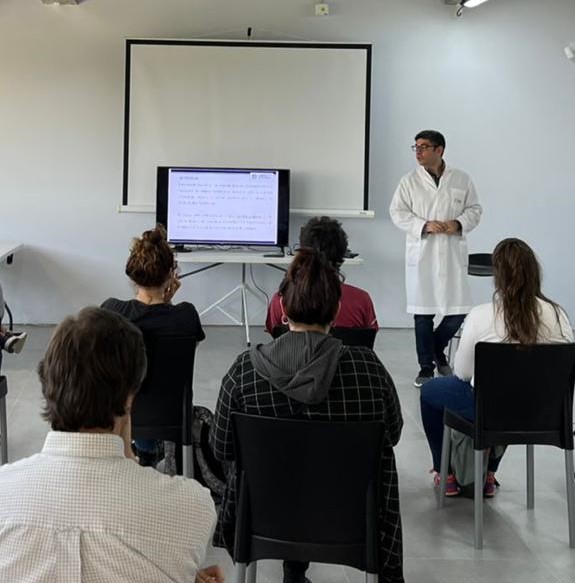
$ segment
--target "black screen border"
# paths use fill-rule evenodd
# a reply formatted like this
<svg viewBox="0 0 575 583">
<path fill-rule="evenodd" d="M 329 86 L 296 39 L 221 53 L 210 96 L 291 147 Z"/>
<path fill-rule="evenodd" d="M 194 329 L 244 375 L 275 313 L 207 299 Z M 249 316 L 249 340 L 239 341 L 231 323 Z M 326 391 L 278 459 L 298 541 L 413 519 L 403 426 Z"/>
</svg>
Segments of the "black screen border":
<svg viewBox="0 0 575 583">
<path fill-rule="evenodd" d="M 201 171 L 244 172 L 278 172 L 278 187 L 277 230 L 276 235 L 277 243 L 273 243 L 246 241 L 226 241 L 220 240 L 216 241 L 194 240 L 168 240 L 169 243 L 177 245 L 244 246 L 271 247 L 287 247 L 289 242 L 290 194 L 290 170 L 278 168 L 208 167 L 158 166 L 157 171 L 156 204 L 156 222 L 162 224 L 168 231 L 168 209 L 169 177 L 170 171 L 197 172 Z"/>
</svg>

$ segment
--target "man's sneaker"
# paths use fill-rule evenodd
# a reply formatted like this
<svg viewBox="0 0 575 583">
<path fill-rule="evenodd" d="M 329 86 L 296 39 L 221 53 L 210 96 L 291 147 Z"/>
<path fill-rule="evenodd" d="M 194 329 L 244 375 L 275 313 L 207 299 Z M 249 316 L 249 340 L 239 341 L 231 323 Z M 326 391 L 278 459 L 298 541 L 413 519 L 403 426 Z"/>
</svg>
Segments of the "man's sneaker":
<svg viewBox="0 0 575 583">
<path fill-rule="evenodd" d="M 432 368 L 426 367 L 422 367 L 417 376 L 414 382 L 415 387 L 419 388 L 425 383 L 434 377 L 434 372 Z"/>
<path fill-rule="evenodd" d="M 453 474 L 449 474 L 447 478 L 445 496 L 448 497 L 458 496 L 460 493 L 460 489 L 455 477 Z M 439 488 L 440 484 L 440 474 L 437 472 L 435 472 L 434 479 L 434 486 Z"/>
<path fill-rule="evenodd" d="M 451 367 L 448 363 L 446 358 L 444 354 L 439 355 L 441 356 L 436 356 L 434 360 L 437 367 L 438 374 L 441 376 L 453 376 L 453 371 Z"/>
<path fill-rule="evenodd" d="M 495 496 L 498 485 L 495 476 L 494 472 L 488 471 L 487 473 L 486 480 L 484 486 L 483 494 L 485 498 L 492 498 Z"/>
<path fill-rule="evenodd" d="M 26 331 L 21 333 L 8 333 L 5 342 L 4 346 L 4 350 L 9 353 L 20 353 L 22 350 L 26 341 L 27 335 Z"/>
</svg>

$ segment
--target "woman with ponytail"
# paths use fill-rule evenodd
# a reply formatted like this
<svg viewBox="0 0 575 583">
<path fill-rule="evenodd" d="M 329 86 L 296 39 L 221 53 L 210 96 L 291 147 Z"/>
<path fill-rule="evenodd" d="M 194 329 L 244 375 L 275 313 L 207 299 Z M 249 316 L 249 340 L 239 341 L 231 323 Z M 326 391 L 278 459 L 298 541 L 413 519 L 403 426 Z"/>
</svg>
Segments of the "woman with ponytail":
<svg viewBox="0 0 575 583">
<path fill-rule="evenodd" d="M 392 379 L 374 352 L 370 348 L 342 346 L 341 341 L 328 334 L 338 313 L 341 296 L 341 280 L 336 268 L 320 252 L 304 247 L 296 254 L 280 287 L 282 319 L 289 327 L 289 332 L 267 344 L 255 347 L 239 356 L 223 379 L 210 436 L 216 459 L 229 462 L 234 460 L 230 415 L 235 411 L 274 417 L 339 421 L 381 420 L 385 423 L 387 447 L 382 454 L 381 490 L 383 494 L 381 502 L 381 544 L 382 568 L 380 583 L 400 583 L 404 581 L 402 571 L 402 546 L 397 474 L 392 447 L 398 442 L 403 424 L 399 402 Z M 235 479 L 232 472 L 228 477 L 214 542 L 232 552 L 234 540 L 235 512 Z M 284 583 L 306 583 L 307 563 L 289 561 L 284 563 Z"/>
<path fill-rule="evenodd" d="M 138 238 L 134 238 L 125 269 L 126 274 L 134 285 L 135 298 L 127 301 L 109 297 L 102 305 L 103 308 L 121 314 L 137 326 L 143 333 L 163 335 L 184 335 L 195 336 L 198 342 L 206 338 L 197 311 L 192 303 L 184 302 L 173 304 L 172 299 L 181 285 L 177 275 L 177 266 L 173 251 L 167 242 L 165 228 L 158 224 L 154 229 L 146 231 Z M 155 440 L 136 440 L 136 452 L 142 465 L 155 465 L 161 458 L 160 444 Z"/>
<path fill-rule="evenodd" d="M 466 318 L 454 365 L 455 376 L 432 379 L 423 385 L 421 392 L 421 411 L 423 424 L 432 454 L 436 486 L 439 482 L 443 428 L 443 412 L 446 407 L 453 410 L 470 420 L 474 420 L 474 405 L 473 384 L 475 345 L 479 342 L 500 342 L 524 344 L 572 342 L 573 334 L 569 319 L 562 308 L 543 294 L 541 290 L 541 268 L 533 251 L 523 240 L 508 237 L 497 245 L 492 255 L 495 289 L 492 302 L 474 307 Z M 494 497 L 496 490 L 495 474 L 500 460 L 492 455 L 489 460 L 484 491 L 484 497 Z M 453 496 L 461 492 L 455 477 L 451 473 L 448 477 L 446 495 Z"/>
</svg>

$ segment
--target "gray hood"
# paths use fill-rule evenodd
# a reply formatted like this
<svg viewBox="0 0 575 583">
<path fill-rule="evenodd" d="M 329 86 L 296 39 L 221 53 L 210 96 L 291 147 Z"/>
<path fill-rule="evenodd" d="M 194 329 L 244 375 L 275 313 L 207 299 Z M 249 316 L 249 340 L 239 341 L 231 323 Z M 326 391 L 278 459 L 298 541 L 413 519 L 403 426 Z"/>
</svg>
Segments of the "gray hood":
<svg viewBox="0 0 575 583">
<path fill-rule="evenodd" d="M 287 332 L 269 344 L 259 345 L 251 349 L 250 357 L 256 371 L 278 390 L 293 399 L 306 404 L 315 404 L 321 402 L 326 398 L 339 362 L 340 355 L 343 348 L 341 341 L 331 336 L 317 332 Z"/>
</svg>

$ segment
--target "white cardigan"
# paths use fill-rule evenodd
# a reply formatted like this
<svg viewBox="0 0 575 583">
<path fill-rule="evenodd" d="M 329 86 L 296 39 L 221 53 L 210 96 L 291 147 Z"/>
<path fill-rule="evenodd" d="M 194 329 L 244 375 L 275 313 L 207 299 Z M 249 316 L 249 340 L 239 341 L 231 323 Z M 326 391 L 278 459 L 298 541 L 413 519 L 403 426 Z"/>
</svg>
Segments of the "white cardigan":
<svg viewBox="0 0 575 583">
<path fill-rule="evenodd" d="M 501 313 L 497 313 L 494 303 L 488 303 L 474 307 L 466 317 L 461 338 L 454 362 L 454 372 L 456 376 L 465 381 L 472 380 L 474 372 L 475 344 L 479 342 L 503 342 L 506 335 L 504 323 Z M 540 308 L 541 322 L 541 328 L 538 339 L 539 343 L 560 343 L 573 341 L 573 331 L 568 318 L 563 310 L 559 309 L 558 319 L 553 305 L 538 299 Z"/>
</svg>

